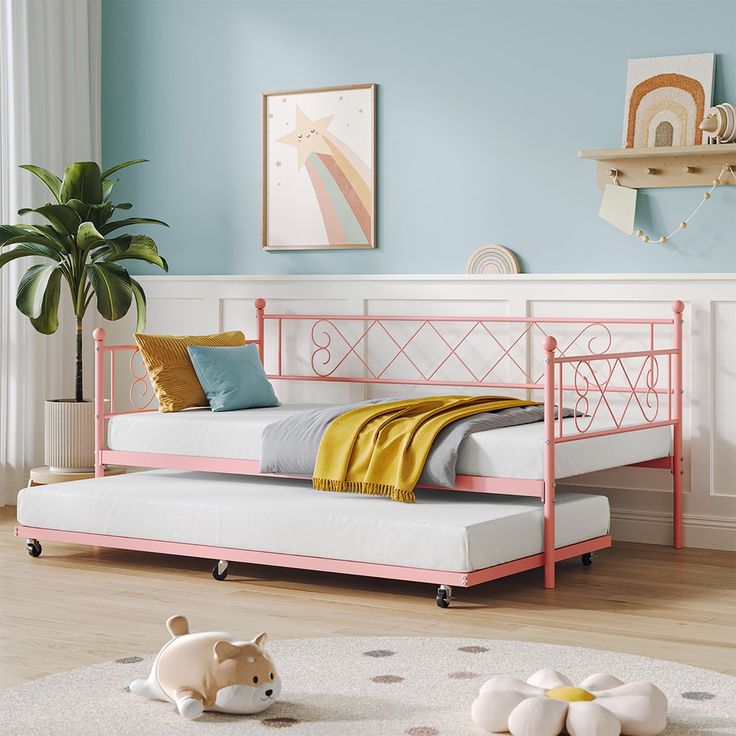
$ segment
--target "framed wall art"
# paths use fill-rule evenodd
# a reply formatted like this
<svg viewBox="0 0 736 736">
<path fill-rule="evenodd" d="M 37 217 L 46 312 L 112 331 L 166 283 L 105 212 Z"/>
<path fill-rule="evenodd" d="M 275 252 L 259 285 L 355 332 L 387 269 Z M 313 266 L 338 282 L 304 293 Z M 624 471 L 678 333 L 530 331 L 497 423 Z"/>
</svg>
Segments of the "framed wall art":
<svg viewBox="0 0 736 736">
<path fill-rule="evenodd" d="M 707 137 L 698 127 L 712 103 L 715 57 L 713 53 L 633 59 L 628 60 L 623 141 L 623 147 L 628 148 L 697 145 L 707 143 Z"/>
<path fill-rule="evenodd" d="M 262 99 L 263 131 L 263 187 L 262 246 L 268 250 L 293 250 L 367 248 L 375 248 L 375 192 L 376 188 L 375 143 L 375 83 L 266 93 Z"/>
</svg>

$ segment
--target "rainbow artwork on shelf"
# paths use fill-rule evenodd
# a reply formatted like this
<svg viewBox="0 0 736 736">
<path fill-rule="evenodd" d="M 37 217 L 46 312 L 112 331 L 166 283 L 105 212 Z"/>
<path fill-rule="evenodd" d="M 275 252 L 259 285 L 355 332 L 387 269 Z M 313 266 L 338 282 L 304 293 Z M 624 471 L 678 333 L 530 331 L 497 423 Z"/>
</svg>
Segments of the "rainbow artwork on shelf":
<svg viewBox="0 0 736 736">
<path fill-rule="evenodd" d="M 263 247 L 269 250 L 286 250 L 375 248 L 375 84 L 263 94 Z"/>
<path fill-rule="evenodd" d="M 623 148 L 634 148 L 697 145 L 707 143 L 707 135 L 698 128 L 711 104 L 715 66 L 715 55 L 711 53 L 632 59 L 628 60 L 623 138 Z"/>
<path fill-rule="evenodd" d="M 488 245 L 477 249 L 471 255 L 468 261 L 466 271 L 469 274 L 517 274 L 521 272 L 520 265 L 517 257 L 515 253 L 506 247 L 499 245 Z"/>
</svg>

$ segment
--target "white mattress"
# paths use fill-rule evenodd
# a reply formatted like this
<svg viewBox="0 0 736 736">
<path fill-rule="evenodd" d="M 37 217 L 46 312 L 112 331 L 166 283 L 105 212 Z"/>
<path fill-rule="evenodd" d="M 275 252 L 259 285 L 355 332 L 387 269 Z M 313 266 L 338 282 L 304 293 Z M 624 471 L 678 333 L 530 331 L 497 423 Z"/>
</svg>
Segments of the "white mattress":
<svg viewBox="0 0 736 736">
<path fill-rule="evenodd" d="M 107 434 L 108 448 L 116 450 L 255 460 L 260 460 L 261 432 L 266 425 L 297 411 L 325 406 L 300 404 L 261 409 L 254 409 L 226 412 L 213 412 L 207 409 L 170 413 L 148 412 L 115 416 L 109 420 Z M 501 428 L 473 434 L 464 441 L 460 449 L 457 468 L 459 474 L 506 478 L 543 479 L 543 422 L 514 427 Z M 556 477 L 562 478 L 666 456 L 670 454 L 671 430 L 665 426 L 614 435 L 568 442 L 556 445 Z M 563 423 L 568 433 L 574 433 L 574 419 L 565 419 Z M 603 429 L 608 425 L 596 420 L 595 429 Z"/>
<path fill-rule="evenodd" d="M 330 558 L 460 572 L 467 572 L 543 552 L 543 505 L 536 499 L 426 490 L 417 492 L 417 504 L 398 504 L 383 498 L 320 492 L 299 481 L 177 471 L 157 470 L 140 473 L 26 488 L 18 496 L 18 521 L 26 526 Z M 556 502 L 556 546 L 561 547 L 609 533 L 609 505 L 605 496 L 561 493 Z"/>
</svg>

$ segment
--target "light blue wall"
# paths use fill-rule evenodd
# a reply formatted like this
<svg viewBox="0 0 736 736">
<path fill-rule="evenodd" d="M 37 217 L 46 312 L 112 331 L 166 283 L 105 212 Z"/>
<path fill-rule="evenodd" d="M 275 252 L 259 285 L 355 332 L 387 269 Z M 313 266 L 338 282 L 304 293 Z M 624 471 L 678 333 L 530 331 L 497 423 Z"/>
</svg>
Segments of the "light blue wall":
<svg viewBox="0 0 736 736">
<path fill-rule="evenodd" d="M 481 244 L 502 243 L 518 251 L 528 272 L 719 272 L 736 270 L 736 187 L 719 189 L 686 234 L 666 246 L 645 246 L 597 218 L 601 194 L 594 184 L 594 163 L 575 158 L 577 149 L 620 146 L 627 58 L 712 51 L 717 52 L 716 102 L 736 100 L 736 3 L 699 0 L 578 1 L 574 2 L 383 0 L 103 0 L 103 156 L 105 165 L 134 157 L 149 157 L 152 163 L 125 171 L 117 194 L 138 204 L 135 212 L 168 220 L 172 230 L 154 233 L 175 274 L 332 273 L 461 273 L 469 253 Z M 378 250 L 270 254 L 260 251 L 261 191 L 261 91 L 365 82 L 378 83 Z M 640 194 L 639 224 L 657 234 L 681 220 L 700 201 L 702 189 L 653 189 Z"/>
</svg>

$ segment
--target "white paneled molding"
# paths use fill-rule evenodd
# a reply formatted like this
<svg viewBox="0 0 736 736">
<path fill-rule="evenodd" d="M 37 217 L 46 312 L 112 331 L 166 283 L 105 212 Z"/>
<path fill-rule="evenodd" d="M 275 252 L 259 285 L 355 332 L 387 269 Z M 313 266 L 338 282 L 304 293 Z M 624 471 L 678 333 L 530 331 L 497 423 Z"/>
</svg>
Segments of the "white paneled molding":
<svg viewBox="0 0 736 736">
<path fill-rule="evenodd" d="M 670 303 L 677 298 L 686 303 L 684 331 L 684 424 L 686 453 L 685 545 L 736 550 L 736 311 L 736 274 L 588 275 L 438 276 L 139 276 L 148 296 L 148 332 L 189 334 L 239 328 L 252 335 L 256 329 L 253 298 L 265 297 L 268 311 L 355 314 L 562 316 L 670 317 Z M 667 471 L 626 467 L 569 479 L 564 485 L 608 494 L 611 504 L 615 539 L 666 544 L 671 536 L 671 480 Z M 309 383 L 278 386 L 283 401 L 353 400 L 363 397 L 363 386 Z M 106 325 L 109 342 L 130 342 L 133 325 L 132 318 Z"/>
</svg>

